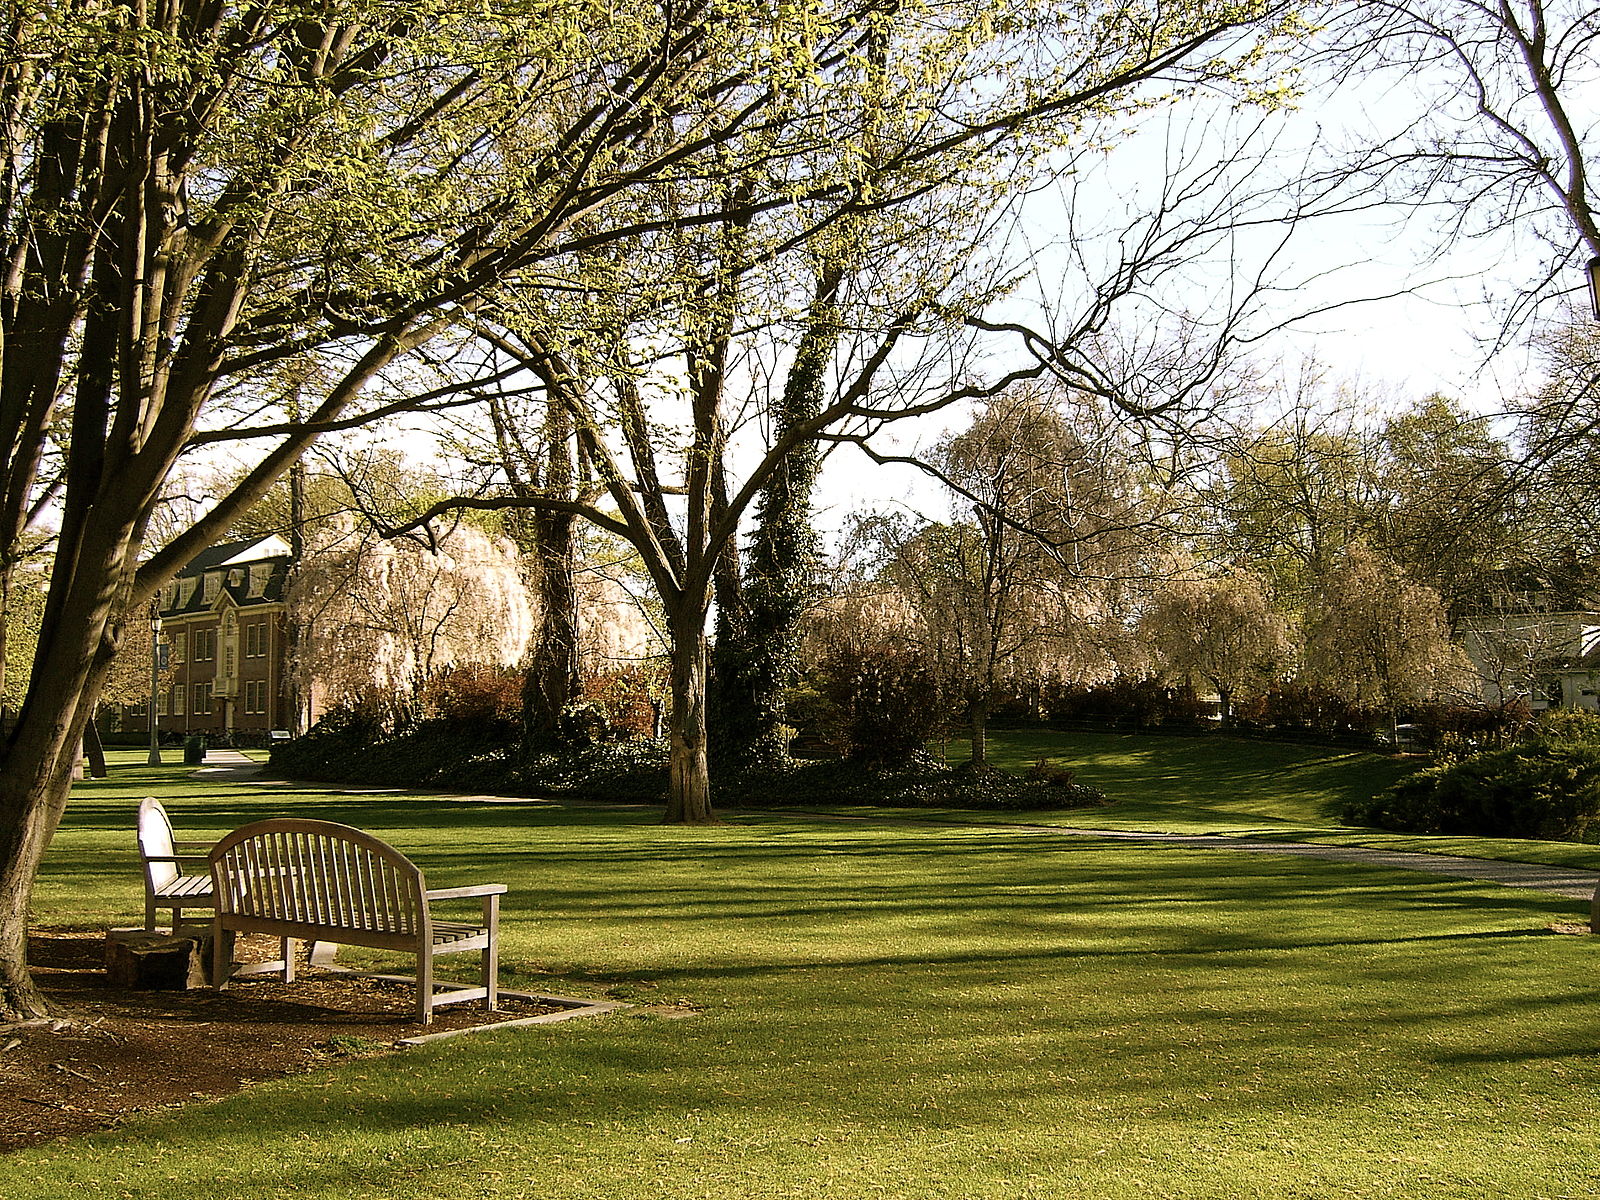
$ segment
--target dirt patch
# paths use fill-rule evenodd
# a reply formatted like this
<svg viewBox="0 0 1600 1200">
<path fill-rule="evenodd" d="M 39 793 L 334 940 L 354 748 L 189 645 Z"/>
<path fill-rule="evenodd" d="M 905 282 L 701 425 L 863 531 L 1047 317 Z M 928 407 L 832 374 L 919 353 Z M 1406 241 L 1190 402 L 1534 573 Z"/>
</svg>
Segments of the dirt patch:
<svg viewBox="0 0 1600 1200">
<path fill-rule="evenodd" d="M 399 1052 L 394 1044 L 407 1037 L 561 1011 L 564 1006 L 504 998 L 500 1012 L 490 1013 L 474 1003 L 439 1008 L 426 1028 L 415 1021 L 413 992 L 410 986 L 306 969 L 303 978 L 288 986 L 270 977 L 241 980 L 227 990 L 141 991 L 109 987 L 104 972 L 102 934 L 42 933 L 30 938 L 30 959 L 37 982 L 67 1020 L 52 1026 L 30 1026 L 0 1031 L 0 1151 L 13 1150 L 63 1136 L 114 1126 L 129 1114 L 228 1095 L 256 1081 L 305 1072 L 338 1060 Z M 263 961 L 276 955 L 277 941 L 263 938 L 248 941 L 240 958 Z"/>
</svg>

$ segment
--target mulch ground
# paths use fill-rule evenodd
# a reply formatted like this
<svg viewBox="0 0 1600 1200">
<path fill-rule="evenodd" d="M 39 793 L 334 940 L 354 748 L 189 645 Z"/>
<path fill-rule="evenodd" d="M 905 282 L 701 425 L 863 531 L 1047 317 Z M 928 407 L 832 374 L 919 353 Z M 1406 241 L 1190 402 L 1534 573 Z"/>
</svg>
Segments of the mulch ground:
<svg viewBox="0 0 1600 1200">
<path fill-rule="evenodd" d="M 0 1151 L 9 1151 L 61 1137 L 115 1126 L 130 1114 L 229 1095 L 257 1081 L 306 1072 L 342 1059 L 395 1053 L 400 1039 L 557 1011 L 559 1006 L 503 998 L 501 1012 L 489 1013 L 475 1002 L 436 1009 L 433 1022 L 425 1028 L 414 1019 L 414 991 L 407 985 L 308 970 L 292 985 L 267 977 L 238 981 L 227 990 L 145 991 L 109 987 L 104 970 L 104 935 L 42 932 L 30 938 L 30 961 L 37 982 L 64 1019 L 52 1024 L 0 1028 Z M 242 958 L 263 961 L 276 955 L 276 940 L 263 938 L 247 946 Z"/>
</svg>

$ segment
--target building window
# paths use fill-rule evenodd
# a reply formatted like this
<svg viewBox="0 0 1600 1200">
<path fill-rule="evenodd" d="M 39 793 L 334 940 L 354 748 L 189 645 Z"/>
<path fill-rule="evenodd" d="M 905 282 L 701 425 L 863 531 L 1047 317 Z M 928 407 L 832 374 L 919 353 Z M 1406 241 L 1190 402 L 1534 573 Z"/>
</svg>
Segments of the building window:
<svg viewBox="0 0 1600 1200">
<path fill-rule="evenodd" d="M 185 714 L 185 687 L 181 684 L 172 686 L 172 713 L 176 716 L 181 716 Z"/>
<path fill-rule="evenodd" d="M 268 655 L 268 626 L 266 622 L 257 622 L 245 625 L 245 656 L 249 658 L 264 657 Z"/>
<path fill-rule="evenodd" d="M 216 654 L 216 628 L 196 629 L 193 634 L 193 658 L 195 662 L 203 662 L 214 661 Z"/>
<path fill-rule="evenodd" d="M 163 717 L 168 715 L 169 699 L 167 689 L 161 689 L 156 694 L 156 712 L 158 717 Z"/>
<path fill-rule="evenodd" d="M 214 601 L 219 593 L 221 584 L 221 576 L 217 573 L 208 573 L 204 575 L 203 588 L 203 602 L 208 605 Z"/>
<path fill-rule="evenodd" d="M 267 680 L 246 680 L 244 686 L 244 711 L 249 714 L 265 714 L 266 710 L 267 686 Z"/>
<path fill-rule="evenodd" d="M 211 714 L 212 692 L 212 686 L 210 682 L 193 684 L 193 706 L 192 711 L 194 715 L 207 715 Z"/>
<path fill-rule="evenodd" d="M 187 634 L 185 630 L 169 630 L 169 664 L 174 667 L 184 663 L 187 640 Z"/>
<path fill-rule="evenodd" d="M 249 581 L 247 595 L 252 598 L 263 596 L 271 576 L 272 568 L 270 564 L 254 564 L 249 567 Z"/>
</svg>

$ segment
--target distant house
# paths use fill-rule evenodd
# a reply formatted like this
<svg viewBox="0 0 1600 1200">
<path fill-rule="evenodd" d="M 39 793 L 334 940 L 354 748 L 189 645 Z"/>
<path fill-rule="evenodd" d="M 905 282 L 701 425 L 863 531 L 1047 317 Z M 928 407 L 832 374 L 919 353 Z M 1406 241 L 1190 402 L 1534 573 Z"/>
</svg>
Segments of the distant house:
<svg viewBox="0 0 1600 1200">
<path fill-rule="evenodd" d="M 215 546 L 194 559 L 160 592 L 161 641 L 165 646 L 165 669 L 161 671 L 156 705 L 158 729 L 176 734 L 230 734 L 245 742 L 266 741 L 269 730 L 293 728 L 286 592 L 292 555 L 287 541 L 276 535 Z M 148 732 L 147 705 L 126 705 L 119 716 L 121 730 Z"/>
<path fill-rule="evenodd" d="M 1600 709 L 1600 601 L 1585 587 L 1542 579 L 1522 579 L 1514 586 L 1504 583 L 1488 592 L 1483 601 L 1458 621 L 1458 633 L 1477 672 L 1484 700 L 1494 705 L 1520 699 L 1535 711 L 1556 708 Z"/>
</svg>

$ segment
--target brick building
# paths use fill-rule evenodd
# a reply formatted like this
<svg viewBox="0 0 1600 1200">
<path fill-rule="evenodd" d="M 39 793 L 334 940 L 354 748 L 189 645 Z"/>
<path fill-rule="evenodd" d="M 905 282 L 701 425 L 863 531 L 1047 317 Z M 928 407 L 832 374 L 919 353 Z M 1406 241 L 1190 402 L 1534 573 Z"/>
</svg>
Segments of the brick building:
<svg viewBox="0 0 1600 1200">
<path fill-rule="evenodd" d="M 292 694 L 288 684 L 289 652 L 285 595 L 290 563 L 290 547 L 281 537 L 275 536 L 219 545 L 199 555 L 160 591 L 159 602 L 166 661 L 157 693 L 157 723 L 162 733 L 231 735 L 246 743 L 265 741 L 269 730 L 293 728 Z M 148 732 L 147 704 L 123 706 L 121 730 Z"/>
</svg>

